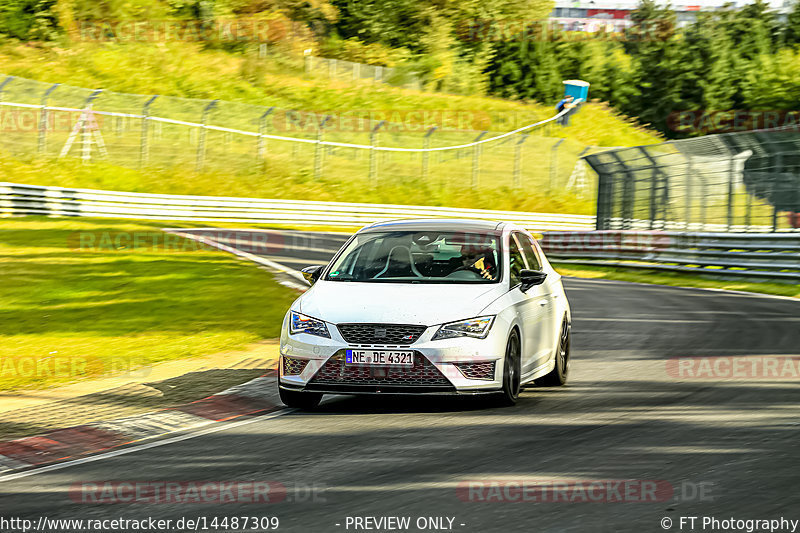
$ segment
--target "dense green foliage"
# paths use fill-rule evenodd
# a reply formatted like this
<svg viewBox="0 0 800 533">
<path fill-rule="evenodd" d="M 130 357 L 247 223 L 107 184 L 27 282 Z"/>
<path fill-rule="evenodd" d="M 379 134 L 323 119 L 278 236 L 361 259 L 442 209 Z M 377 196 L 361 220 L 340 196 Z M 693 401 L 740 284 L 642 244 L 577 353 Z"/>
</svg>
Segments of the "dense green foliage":
<svg viewBox="0 0 800 533">
<path fill-rule="evenodd" d="M 737 9 L 729 6 L 717 11 L 700 13 L 696 21 L 680 29 L 676 24 L 675 15 L 669 8 L 660 7 L 652 0 L 644 0 L 632 16 L 633 26 L 623 35 L 584 35 L 582 40 L 575 40 L 576 34 L 550 33 L 537 40 L 548 41 L 547 45 L 529 42 L 524 39 L 509 39 L 497 44 L 488 70 L 491 91 L 506 97 L 534 98 L 551 102 L 560 96 L 561 88 L 550 79 L 580 78 L 592 83 L 590 95 L 608 102 L 627 115 L 634 116 L 672 137 L 701 134 L 710 131 L 702 127 L 680 128 L 675 123 L 678 112 L 704 110 L 706 118 L 725 110 L 745 110 L 749 112 L 797 110 L 800 97 L 800 2 L 783 22 L 762 0 Z M 756 120 L 751 126 L 770 126 Z"/>
</svg>

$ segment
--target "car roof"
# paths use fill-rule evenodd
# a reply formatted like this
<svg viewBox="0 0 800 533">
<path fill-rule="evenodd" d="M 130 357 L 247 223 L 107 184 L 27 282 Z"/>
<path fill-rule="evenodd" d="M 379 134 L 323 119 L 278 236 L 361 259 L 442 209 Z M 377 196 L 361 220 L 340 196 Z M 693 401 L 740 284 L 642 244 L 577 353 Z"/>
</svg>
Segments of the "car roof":
<svg viewBox="0 0 800 533">
<path fill-rule="evenodd" d="M 360 230 L 360 232 L 374 232 L 391 230 L 406 231 L 473 231 L 497 233 L 500 234 L 505 223 L 501 222 L 484 220 L 454 219 L 403 219 L 401 220 L 396 220 L 377 222 Z"/>
</svg>

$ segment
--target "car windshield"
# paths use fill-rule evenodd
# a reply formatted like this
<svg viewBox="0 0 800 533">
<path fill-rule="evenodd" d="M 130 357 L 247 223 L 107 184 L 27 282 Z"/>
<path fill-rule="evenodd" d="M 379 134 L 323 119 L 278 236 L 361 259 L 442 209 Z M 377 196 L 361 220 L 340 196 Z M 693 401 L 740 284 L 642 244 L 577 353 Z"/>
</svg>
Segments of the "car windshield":
<svg viewBox="0 0 800 533">
<path fill-rule="evenodd" d="M 412 283 L 497 283 L 500 277 L 500 257 L 499 240 L 496 235 L 483 233 L 426 231 L 388 231 L 384 232 L 367 232 L 356 235 L 346 248 L 334 261 L 325 279 L 329 281 Z"/>
</svg>

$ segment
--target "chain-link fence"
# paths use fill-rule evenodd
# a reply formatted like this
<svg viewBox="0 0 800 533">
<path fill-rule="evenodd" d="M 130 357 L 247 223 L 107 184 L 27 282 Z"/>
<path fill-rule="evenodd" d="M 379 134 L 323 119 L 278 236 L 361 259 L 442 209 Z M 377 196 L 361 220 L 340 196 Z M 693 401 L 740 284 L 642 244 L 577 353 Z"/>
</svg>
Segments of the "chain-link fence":
<svg viewBox="0 0 800 533">
<path fill-rule="evenodd" d="M 594 177 L 584 172 L 580 158 L 588 149 L 574 140 L 549 136 L 562 130 L 549 119 L 533 114 L 493 116 L 482 110 L 453 111 L 407 110 L 384 115 L 367 110 L 335 115 L 311 113 L 225 101 L 128 94 L 48 84 L 10 76 L 0 79 L 0 112 L 2 116 L 2 145 L 0 149 L 13 155 L 49 158 L 77 157 L 87 163 L 98 160 L 133 168 L 184 168 L 232 173 L 284 175 L 305 180 L 322 180 L 376 187 L 385 184 L 459 192 L 492 188 L 525 189 L 542 195 L 593 198 L 595 193 Z M 491 130 L 495 126 L 503 131 L 538 121 L 542 124 L 505 137 Z M 478 145 L 474 142 L 500 137 Z"/>
<path fill-rule="evenodd" d="M 700 231 L 763 231 L 798 230 L 800 222 L 800 129 L 791 128 L 721 134 L 654 145 L 612 150 L 587 156 L 586 160 L 598 174 L 597 229 L 654 229 Z"/>
</svg>

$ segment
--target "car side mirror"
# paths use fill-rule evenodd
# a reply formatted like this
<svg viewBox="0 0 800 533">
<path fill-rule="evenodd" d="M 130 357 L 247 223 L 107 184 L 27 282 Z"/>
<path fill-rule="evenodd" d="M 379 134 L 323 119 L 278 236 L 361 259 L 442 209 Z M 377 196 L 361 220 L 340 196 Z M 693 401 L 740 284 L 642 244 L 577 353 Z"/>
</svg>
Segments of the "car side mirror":
<svg viewBox="0 0 800 533">
<path fill-rule="evenodd" d="M 537 270 L 524 269 L 520 271 L 521 286 L 520 288 L 522 292 L 525 292 L 534 286 L 542 284 L 545 280 L 547 276 L 545 272 Z"/>
<path fill-rule="evenodd" d="M 322 273 L 325 266 L 323 265 L 316 265 L 314 266 L 309 266 L 302 269 L 301 272 L 303 276 L 308 283 L 312 285 L 318 280 Z"/>
</svg>

